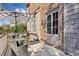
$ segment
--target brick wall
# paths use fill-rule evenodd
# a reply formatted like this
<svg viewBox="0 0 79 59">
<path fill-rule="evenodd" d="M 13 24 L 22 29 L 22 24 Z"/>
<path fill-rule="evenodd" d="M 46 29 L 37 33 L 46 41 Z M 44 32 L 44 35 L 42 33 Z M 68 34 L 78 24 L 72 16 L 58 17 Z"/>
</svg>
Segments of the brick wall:
<svg viewBox="0 0 79 59">
<path fill-rule="evenodd" d="M 30 13 L 34 12 L 38 7 L 39 9 L 39 5 L 41 4 L 37 3 L 30 3 L 29 10 L 30 8 Z"/>
<path fill-rule="evenodd" d="M 38 27 L 36 29 L 38 29 L 36 30 L 37 35 L 39 36 L 39 39 L 42 45 L 44 40 L 48 39 L 46 38 L 47 36 L 46 36 L 46 30 L 45 30 L 45 21 L 46 21 L 46 15 L 45 14 L 47 10 L 47 4 L 46 3 L 40 3 L 39 5 L 38 3 L 30 3 L 29 9 L 30 9 L 30 13 L 33 13 L 33 12 L 37 11 L 37 8 L 39 11 L 36 13 L 35 18 L 36 18 L 36 27 Z M 39 8 L 39 9 L 38 8 Z"/>
<path fill-rule="evenodd" d="M 56 10 L 58 10 L 58 15 L 59 13 L 58 18 L 58 34 L 48 34 L 47 36 L 48 38 L 47 37 L 48 42 L 49 42 L 54 46 L 57 48 L 63 49 L 63 46 L 64 42 L 63 44 L 64 36 L 64 11 L 63 7 L 64 9 L 63 4 L 59 3 L 52 3 L 48 5 L 48 9 L 47 14 L 49 14 L 55 11 Z M 57 37 L 56 39 L 54 38 Z M 55 43 L 55 41 L 56 41 L 56 42 Z M 54 44 L 53 45 L 53 43 L 54 43 Z"/>
<path fill-rule="evenodd" d="M 45 26 L 46 18 L 47 18 L 46 15 L 45 16 L 48 6 L 48 4 L 44 3 L 43 2 L 40 6 L 40 40 L 43 45 L 44 43 L 47 39 L 47 35 Z M 43 43 L 43 41 L 44 41 L 44 42 Z"/>
<path fill-rule="evenodd" d="M 33 13 L 38 8 L 39 8 L 39 13 L 41 14 L 35 18 L 37 18 L 36 20 L 38 20 L 39 23 L 39 26 L 37 25 L 38 28 L 39 28 L 37 32 L 38 32 L 39 40 L 40 40 L 40 42 L 42 42 L 44 44 L 43 41 L 49 40 L 47 39 L 47 33 L 46 33 L 47 28 L 45 26 L 46 25 L 46 21 L 47 21 L 47 14 L 46 14 L 47 12 L 51 11 L 57 8 L 59 8 L 59 19 L 58 22 L 59 22 L 59 34 L 58 35 L 59 36 L 59 41 L 57 42 L 57 46 L 56 47 L 63 48 L 63 31 L 64 29 L 63 28 L 64 28 L 63 21 L 65 20 L 63 18 L 64 16 L 63 16 L 63 5 L 58 3 L 47 4 L 47 3 L 40 3 L 40 4 L 35 4 L 35 3 L 34 4 L 30 4 L 29 8 L 31 13 L 32 12 Z M 37 17 L 39 17 L 37 18 Z M 38 19 L 38 18 L 40 18 Z M 53 37 L 53 35 L 52 36 Z M 52 41 L 50 40 L 50 41 Z M 52 43 L 54 43 L 52 42 Z M 56 44 L 55 45 L 56 45 Z"/>
</svg>

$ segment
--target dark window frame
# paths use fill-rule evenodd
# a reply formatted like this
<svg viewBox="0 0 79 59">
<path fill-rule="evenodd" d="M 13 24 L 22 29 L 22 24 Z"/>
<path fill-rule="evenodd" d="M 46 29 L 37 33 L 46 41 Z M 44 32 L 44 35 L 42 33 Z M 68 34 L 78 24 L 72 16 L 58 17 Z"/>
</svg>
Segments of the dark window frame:
<svg viewBox="0 0 79 59">
<path fill-rule="evenodd" d="M 50 34 L 58 34 L 58 11 L 57 11 L 53 13 L 48 15 L 47 18 L 47 33 Z M 50 16 L 50 17 L 49 18 L 49 16 Z"/>
</svg>

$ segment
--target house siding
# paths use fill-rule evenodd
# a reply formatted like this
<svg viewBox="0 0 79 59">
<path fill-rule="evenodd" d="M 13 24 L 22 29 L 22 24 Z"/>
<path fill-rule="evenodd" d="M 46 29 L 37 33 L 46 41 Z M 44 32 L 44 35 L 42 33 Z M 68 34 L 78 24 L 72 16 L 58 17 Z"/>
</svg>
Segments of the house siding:
<svg viewBox="0 0 79 59">
<path fill-rule="evenodd" d="M 79 51 L 78 53 L 79 49 L 79 4 L 75 3 L 66 3 L 68 4 L 64 4 L 64 49 L 65 53 L 72 55 L 79 55 Z"/>
</svg>

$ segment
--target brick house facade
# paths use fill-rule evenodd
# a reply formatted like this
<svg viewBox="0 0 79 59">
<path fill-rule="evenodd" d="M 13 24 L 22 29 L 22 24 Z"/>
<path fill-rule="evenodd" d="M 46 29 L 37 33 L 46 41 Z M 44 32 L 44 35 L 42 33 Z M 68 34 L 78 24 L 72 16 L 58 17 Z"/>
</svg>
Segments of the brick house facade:
<svg viewBox="0 0 79 59">
<path fill-rule="evenodd" d="M 30 27 L 29 31 L 33 33 L 36 33 L 38 36 L 41 43 L 43 43 L 43 46 L 45 41 L 46 43 L 54 46 L 58 48 L 62 48 L 63 46 L 63 29 L 64 31 L 63 27 L 62 23 L 63 25 L 63 4 L 53 3 L 30 3 L 29 9 L 32 16 L 32 19 L 27 22 L 30 23 L 29 26 Z M 55 23 L 56 22 L 58 22 L 57 28 L 55 28 L 55 31 L 57 29 L 58 33 L 53 33 L 48 33 L 49 30 L 47 25 L 48 24 L 49 26 L 51 26 L 51 30 L 52 28 L 51 32 L 54 30 L 52 29 L 53 23 L 53 22 Z M 57 15 L 58 18 L 57 21 L 55 21 L 55 22 L 53 20 L 53 18 L 52 14 L 56 14 L 53 12 L 56 12 L 56 10 L 58 14 Z M 49 25 L 51 23 L 47 24 L 49 23 L 48 22 L 47 20 L 49 19 L 47 19 L 49 14 L 51 13 L 51 22 L 52 22 L 51 25 Z M 52 37 L 56 37 L 54 36 L 59 37 L 55 39 L 57 40 L 54 39 L 53 41 Z M 53 44 L 53 43 L 55 40 L 56 42 Z M 31 24 L 32 22 L 32 26 Z"/>
<path fill-rule="evenodd" d="M 64 40 L 64 9 L 63 9 L 64 7 L 63 7 L 63 4 L 60 4 L 60 3 L 52 3 L 48 5 L 47 18 L 50 16 L 51 18 L 47 21 L 47 27 L 48 27 L 48 29 L 47 29 L 47 41 L 52 44 L 54 46 L 58 48 L 63 49 L 63 40 Z M 49 20 L 51 20 L 50 22 Z M 50 23 L 51 25 L 49 25 Z M 49 30 L 49 32 L 48 31 Z M 49 22 L 48 22 L 49 21 Z M 50 29 L 49 28 L 50 28 Z"/>
<path fill-rule="evenodd" d="M 29 23 L 29 26 L 27 27 L 30 27 L 29 32 L 37 34 L 37 35 L 39 38 L 40 42 L 44 44 L 43 41 L 47 39 L 46 37 L 46 33 L 45 24 L 46 18 L 44 17 L 46 17 L 45 13 L 47 10 L 47 4 L 45 3 L 42 4 L 38 3 L 30 3 L 30 4 L 29 8 L 32 19 L 31 19 L 26 23 Z M 31 24 L 32 24 L 32 25 L 31 26 Z"/>
</svg>

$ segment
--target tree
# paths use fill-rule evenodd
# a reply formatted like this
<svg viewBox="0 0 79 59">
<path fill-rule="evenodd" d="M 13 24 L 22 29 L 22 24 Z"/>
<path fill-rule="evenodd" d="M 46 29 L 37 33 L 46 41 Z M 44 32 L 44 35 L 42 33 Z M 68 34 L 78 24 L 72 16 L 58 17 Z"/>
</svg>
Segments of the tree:
<svg viewBox="0 0 79 59">
<path fill-rule="evenodd" d="M 21 24 L 17 24 L 17 31 L 18 33 L 27 32 L 27 28 L 26 24 L 20 23 Z M 11 29 L 12 32 L 16 32 L 16 26 L 13 26 Z"/>
<path fill-rule="evenodd" d="M 0 26 L 0 34 L 3 33 L 3 28 L 4 27 Z"/>
</svg>

